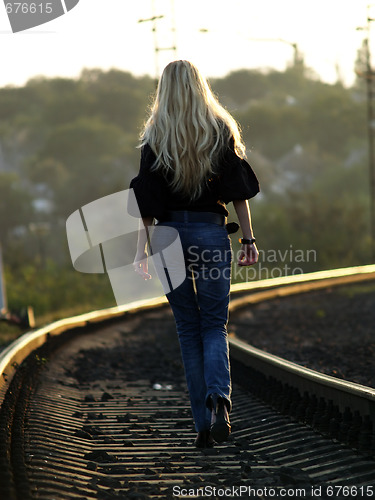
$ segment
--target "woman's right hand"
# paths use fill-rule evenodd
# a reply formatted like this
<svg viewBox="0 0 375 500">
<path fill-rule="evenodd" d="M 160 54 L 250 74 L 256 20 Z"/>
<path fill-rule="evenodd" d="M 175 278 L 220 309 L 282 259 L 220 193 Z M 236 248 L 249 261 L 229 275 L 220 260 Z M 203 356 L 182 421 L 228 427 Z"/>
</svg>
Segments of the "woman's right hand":
<svg viewBox="0 0 375 500">
<path fill-rule="evenodd" d="M 152 278 L 152 277 L 148 272 L 148 256 L 146 252 L 137 252 L 133 264 L 134 269 L 143 279 L 148 280 Z"/>
<path fill-rule="evenodd" d="M 240 266 L 248 266 L 253 265 L 258 261 L 259 253 L 255 243 L 250 244 L 245 244 L 241 245 L 241 248 L 237 263 Z"/>
</svg>

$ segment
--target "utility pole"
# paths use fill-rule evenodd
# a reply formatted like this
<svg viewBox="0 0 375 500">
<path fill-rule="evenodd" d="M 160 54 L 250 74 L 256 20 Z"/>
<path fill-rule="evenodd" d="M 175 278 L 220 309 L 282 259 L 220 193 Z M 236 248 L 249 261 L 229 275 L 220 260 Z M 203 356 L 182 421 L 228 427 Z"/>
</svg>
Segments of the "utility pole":
<svg viewBox="0 0 375 500">
<path fill-rule="evenodd" d="M 370 23 L 375 20 L 370 17 L 370 5 L 367 6 L 367 25 L 363 28 L 358 28 L 358 30 L 363 30 L 367 32 L 366 38 L 364 41 L 366 72 L 358 74 L 365 77 L 366 84 L 367 104 L 367 120 L 368 142 L 369 183 L 370 209 L 370 224 L 371 246 L 371 256 L 372 260 L 375 260 L 375 119 L 374 100 L 375 96 L 374 85 L 375 73 L 372 66 L 370 43 Z"/>
<path fill-rule="evenodd" d="M 374 147 L 375 143 L 374 138 L 375 128 L 374 105 L 374 91 L 373 84 L 374 74 L 371 64 L 371 57 L 369 41 L 369 36 L 366 40 L 366 60 L 367 66 L 366 77 L 367 99 L 368 142 L 369 170 L 370 198 L 370 220 L 371 242 L 371 256 L 373 261 L 375 258 L 375 154 Z"/>
<path fill-rule="evenodd" d="M 2 256 L 1 244 L 0 246 L 0 317 L 5 317 L 7 312 L 7 300 L 5 286 L 5 281 Z"/>
<path fill-rule="evenodd" d="M 154 44 L 155 70 L 155 79 L 158 80 L 160 75 L 159 55 L 161 51 L 173 51 L 175 59 L 177 58 L 176 28 L 175 17 L 174 0 L 170 0 L 171 2 L 171 26 L 170 30 L 172 33 L 172 46 L 168 47 L 159 47 L 158 28 L 157 21 L 165 18 L 165 15 L 156 15 L 155 4 L 155 0 L 152 0 L 152 17 L 138 20 L 138 23 L 148 22 L 152 22 L 152 28 Z"/>
</svg>

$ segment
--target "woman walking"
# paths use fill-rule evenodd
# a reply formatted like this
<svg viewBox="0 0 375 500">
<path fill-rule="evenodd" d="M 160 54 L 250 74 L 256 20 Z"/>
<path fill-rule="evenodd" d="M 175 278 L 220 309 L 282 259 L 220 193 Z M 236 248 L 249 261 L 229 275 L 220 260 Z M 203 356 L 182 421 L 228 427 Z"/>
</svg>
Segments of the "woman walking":
<svg viewBox="0 0 375 500">
<path fill-rule="evenodd" d="M 257 263 L 258 255 L 252 228 L 248 200 L 259 192 L 259 185 L 255 174 L 245 159 L 245 148 L 236 122 L 214 97 L 206 81 L 194 65 L 187 61 L 176 61 L 169 64 L 163 71 L 149 118 L 141 135 L 141 159 L 139 175 L 131 181 L 145 228 L 150 227 L 156 218 L 156 228 L 171 227 L 178 231 L 184 254 L 186 277 L 182 284 L 166 294 L 174 315 L 197 436 L 195 442 L 196 447 L 209 447 L 226 440 L 230 434 L 231 386 L 227 330 L 231 262 L 232 258 L 231 245 L 226 227 L 227 203 L 233 202 L 242 231 L 241 248 L 237 262 L 241 267 Z M 150 278 L 147 267 L 147 238 L 144 232 L 139 232 L 134 268 L 145 279 Z"/>
</svg>

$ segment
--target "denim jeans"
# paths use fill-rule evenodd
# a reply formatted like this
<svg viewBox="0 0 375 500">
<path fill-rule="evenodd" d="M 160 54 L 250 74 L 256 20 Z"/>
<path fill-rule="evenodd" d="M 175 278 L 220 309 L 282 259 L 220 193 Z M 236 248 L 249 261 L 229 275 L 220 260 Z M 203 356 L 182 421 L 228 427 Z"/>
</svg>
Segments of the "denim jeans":
<svg viewBox="0 0 375 500">
<path fill-rule="evenodd" d="M 216 393 L 225 398 L 230 409 L 231 383 L 227 333 L 228 311 L 231 274 L 231 243 L 225 227 L 209 223 L 175 222 L 162 222 L 158 227 L 167 226 L 175 228 L 178 232 L 184 253 L 186 277 L 182 284 L 168 293 L 167 298 L 174 314 L 191 405 L 196 431 L 210 429 L 210 412 L 206 405 L 209 394 Z M 159 247 L 160 232 L 155 233 L 155 247 Z"/>
</svg>

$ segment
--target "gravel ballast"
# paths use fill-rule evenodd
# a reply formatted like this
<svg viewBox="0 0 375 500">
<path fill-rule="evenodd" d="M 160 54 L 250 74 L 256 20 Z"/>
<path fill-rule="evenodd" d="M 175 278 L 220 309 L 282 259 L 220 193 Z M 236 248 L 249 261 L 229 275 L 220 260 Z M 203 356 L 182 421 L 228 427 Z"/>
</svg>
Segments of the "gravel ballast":
<svg viewBox="0 0 375 500">
<path fill-rule="evenodd" d="M 296 296 L 284 297 L 245 307 L 231 314 L 228 332 L 256 347 L 304 366 L 335 377 L 371 387 L 375 387 L 374 355 L 375 351 L 375 281 L 366 283 L 334 287 L 321 291 L 308 292 Z"/>
</svg>

